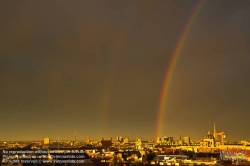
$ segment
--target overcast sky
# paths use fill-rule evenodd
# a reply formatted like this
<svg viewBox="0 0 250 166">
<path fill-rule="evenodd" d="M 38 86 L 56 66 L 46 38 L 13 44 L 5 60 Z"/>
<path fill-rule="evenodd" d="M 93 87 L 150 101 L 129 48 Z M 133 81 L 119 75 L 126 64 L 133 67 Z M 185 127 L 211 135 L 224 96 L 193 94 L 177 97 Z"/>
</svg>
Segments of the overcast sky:
<svg viewBox="0 0 250 166">
<path fill-rule="evenodd" d="M 138 135 L 144 139 L 155 139 L 158 108 L 166 71 L 169 65 L 173 51 L 183 31 L 197 4 L 197 0 L 159 0 L 155 1 L 139 0 L 118 1 L 86 0 L 49 0 L 41 1 L 25 0 L 21 1 L 9 0 L 1 0 L 0 5 L 0 107 L 1 118 L 0 123 L 1 129 L 0 140 L 31 140 L 42 139 L 48 135 L 52 139 L 74 139 L 74 131 L 77 130 L 77 139 L 83 139 L 87 136 L 97 139 L 121 136 L 128 136 L 133 139 Z M 162 136 L 173 136 L 178 140 L 180 131 L 183 136 L 188 136 L 192 139 L 202 139 L 209 130 L 213 132 L 213 123 L 216 123 L 217 131 L 225 131 L 227 140 L 237 140 L 250 139 L 250 20 L 250 0 L 210 0 L 205 2 L 190 31 L 177 61 L 169 88 L 164 117 Z"/>
</svg>

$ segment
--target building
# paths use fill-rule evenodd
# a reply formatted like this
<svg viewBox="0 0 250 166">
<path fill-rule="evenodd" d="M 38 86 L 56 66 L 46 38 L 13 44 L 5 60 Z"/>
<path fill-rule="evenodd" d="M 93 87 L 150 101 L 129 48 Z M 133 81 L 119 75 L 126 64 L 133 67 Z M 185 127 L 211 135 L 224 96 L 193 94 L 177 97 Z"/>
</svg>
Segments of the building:
<svg viewBox="0 0 250 166">
<path fill-rule="evenodd" d="M 172 142 L 174 141 L 174 138 L 172 137 L 168 137 L 168 140 Z"/>
<path fill-rule="evenodd" d="M 50 143 L 50 139 L 47 137 L 45 138 L 44 139 L 44 145 L 48 145 Z"/>
<path fill-rule="evenodd" d="M 190 145 L 190 137 L 183 137 L 183 140 L 186 145 Z"/>
<path fill-rule="evenodd" d="M 161 138 L 159 137 L 157 137 L 156 142 L 158 144 L 162 143 L 161 142 Z"/>
<path fill-rule="evenodd" d="M 110 148 L 112 145 L 112 138 L 109 140 L 104 140 L 104 138 L 102 138 L 101 143 L 104 148 Z"/>
<path fill-rule="evenodd" d="M 122 142 L 123 142 L 123 137 L 121 136 L 117 136 L 117 141 Z"/>
<path fill-rule="evenodd" d="M 200 146 L 207 147 L 216 147 L 216 141 L 213 135 L 213 134 L 210 133 L 210 130 L 208 133 L 204 138 L 202 142 L 200 142 Z"/>
<path fill-rule="evenodd" d="M 130 143 L 130 141 L 129 137 L 125 138 L 123 140 L 124 143 Z"/>
</svg>

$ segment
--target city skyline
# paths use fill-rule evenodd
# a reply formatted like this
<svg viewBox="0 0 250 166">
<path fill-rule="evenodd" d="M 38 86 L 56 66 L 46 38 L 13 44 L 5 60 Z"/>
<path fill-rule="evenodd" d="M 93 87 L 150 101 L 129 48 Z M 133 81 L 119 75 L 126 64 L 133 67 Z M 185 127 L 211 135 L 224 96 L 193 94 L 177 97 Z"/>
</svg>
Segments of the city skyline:
<svg viewBox="0 0 250 166">
<path fill-rule="evenodd" d="M 0 140 L 19 140 L 40 139 L 48 135 L 54 138 L 74 139 L 74 132 L 77 131 L 77 138 L 84 138 L 88 136 L 98 139 L 121 135 L 135 137 L 139 134 L 142 139 L 153 139 L 164 136 L 178 138 L 180 133 L 193 139 L 202 139 L 208 131 L 212 131 L 214 122 L 216 123 L 217 131 L 226 133 L 226 140 L 245 140 L 250 139 L 250 127 L 249 123 L 250 111 L 250 74 L 250 46 L 250 1 L 246 0 L 235 1 L 231 0 L 195 0 L 185 1 L 179 0 L 139 1 L 79 1 L 8 1 L 2 0 L 0 4 L 1 35 L 0 42 L 0 93 L 1 129 Z"/>
</svg>

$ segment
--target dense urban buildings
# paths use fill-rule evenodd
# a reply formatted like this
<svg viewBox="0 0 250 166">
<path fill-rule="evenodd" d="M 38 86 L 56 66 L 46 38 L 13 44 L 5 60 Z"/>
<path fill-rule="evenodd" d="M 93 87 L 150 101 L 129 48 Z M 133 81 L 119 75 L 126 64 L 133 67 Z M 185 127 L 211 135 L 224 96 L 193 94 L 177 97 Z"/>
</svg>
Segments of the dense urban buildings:
<svg viewBox="0 0 250 166">
<path fill-rule="evenodd" d="M 108 139 L 92 140 L 88 139 L 82 140 L 77 140 L 76 137 L 71 140 L 51 140 L 48 136 L 43 139 L 45 140 L 35 141 L 13 141 L 11 142 L 7 141 L 1 142 L 2 162 L 3 164 L 9 164 L 10 162 L 23 165 L 28 164 L 24 162 L 34 162 L 39 160 L 40 164 L 47 164 L 55 162 L 68 162 L 75 165 L 76 160 L 81 161 L 83 165 L 91 165 L 100 164 L 109 165 L 115 162 L 127 165 L 127 164 L 140 163 L 148 165 L 168 165 L 168 163 L 191 164 L 198 163 L 202 163 L 206 165 L 218 165 L 218 161 L 227 161 L 236 162 L 236 164 L 250 164 L 250 140 L 244 140 L 236 142 L 229 142 L 224 139 L 218 140 L 218 134 L 214 123 L 214 130 L 213 135 L 209 130 L 202 140 L 192 140 L 187 136 L 182 137 L 180 132 L 180 137 L 177 139 L 170 137 L 157 138 L 156 140 L 144 140 L 138 136 L 134 140 L 128 137 L 118 136 L 114 139 L 110 138 Z M 219 132 L 224 134 L 220 135 L 225 137 L 225 132 Z M 32 153 L 33 157 L 28 158 Z"/>
</svg>

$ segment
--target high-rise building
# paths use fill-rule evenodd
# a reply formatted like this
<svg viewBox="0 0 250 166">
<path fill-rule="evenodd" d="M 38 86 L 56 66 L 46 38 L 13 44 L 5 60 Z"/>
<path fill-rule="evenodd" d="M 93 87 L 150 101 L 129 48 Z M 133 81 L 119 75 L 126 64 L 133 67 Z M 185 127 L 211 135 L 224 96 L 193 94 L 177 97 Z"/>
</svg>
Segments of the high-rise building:
<svg viewBox="0 0 250 166">
<path fill-rule="evenodd" d="M 183 137 L 183 140 L 185 144 L 190 145 L 190 137 Z"/>
<path fill-rule="evenodd" d="M 123 142 L 123 137 L 121 136 L 117 136 L 117 141 Z"/>
<path fill-rule="evenodd" d="M 48 145 L 50 143 L 50 139 L 47 137 L 45 138 L 44 139 L 44 145 Z"/>
<path fill-rule="evenodd" d="M 168 137 L 168 140 L 172 142 L 174 141 L 174 138 L 172 137 Z"/>
<path fill-rule="evenodd" d="M 129 137 L 127 137 L 123 139 L 124 144 L 125 143 L 129 143 L 130 142 Z"/>
<path fill-rule="evenodd" d="M 160 137 L 159 136 L 156 140 L 156 143 L 159 143 L 157 144 L 162 143 L 162 141 Z"/>
</svg>

